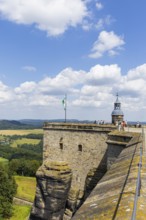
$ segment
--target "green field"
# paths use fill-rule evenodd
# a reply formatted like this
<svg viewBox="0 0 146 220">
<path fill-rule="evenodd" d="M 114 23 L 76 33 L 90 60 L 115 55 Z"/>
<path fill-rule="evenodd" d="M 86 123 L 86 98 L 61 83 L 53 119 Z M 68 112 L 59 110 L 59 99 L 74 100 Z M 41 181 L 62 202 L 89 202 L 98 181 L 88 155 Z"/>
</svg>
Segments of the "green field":
<svg viewBox="0 0 146 220">
<path fill-rule="evenodd" d="M 28 130 L 0 130 L 0 144 L 3 145 L 8 145 L 12 147 L 16 147 L 20 146 L 24 144 L 30 145 L 34 145 L 34 146 L 38 144 L 39 144 L 40 140 L 41 139 L 28 138 L 22 137 L 21 139 L 21 136 L 26 135 L 34 134 L 35 135 L 43 134 L 43 129 L 30 129 Z M 18 139 L 14 139 L 14 140 L 9 137 L 13 136 L 15 135 L 18 135 L 19 136 Z"/>
<path fill-rule="evenodd" d="M 19 144 L 19 146 L 25 144 L 29 144 L 36 145 L 41 141 L 38 139 L 34 139 L 24 138 L 20 138 L 22 139 L 18 139 L 12 142 L 10 146 L 13 147 L 17 147 Z"/>
<path fill-rule="evenodd" d="M 18 205 L 13 205 L 13 210 L 14 208 L 13 215 L 10 219 L 11 220 L 24 220 L 28 219 L 29 213 L 30 215 L 31 206 L 27 206 L 23 205 L 22 206 Z"/>
<path fill-rule="evenodd" d="M 43 129 L 30 129 L 28 130 L 0 130 L 0 135 L 12 136 L 13 135 L 21 135 L 36 134 L 43 134 Z"/>
<path fill-rule="evenodd" d="M 16 197 L 24 199 L 29 201 L 32 202 L 34 201 L 35 194 L 36 188 L 36 178 L 34 177 L 30 177 L 18 176 L 14 176 L 17 184 L 18 185 Z"/>
</svg>

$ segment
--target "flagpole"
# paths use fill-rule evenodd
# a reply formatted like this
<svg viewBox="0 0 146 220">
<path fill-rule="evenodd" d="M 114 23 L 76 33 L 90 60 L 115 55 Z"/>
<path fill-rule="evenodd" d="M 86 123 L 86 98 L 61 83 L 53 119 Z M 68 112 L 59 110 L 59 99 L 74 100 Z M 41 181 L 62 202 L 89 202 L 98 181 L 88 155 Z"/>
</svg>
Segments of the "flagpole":
<svg viewBox="0 0 146 220">
<path fill-rule="evenodd" d="M 65 109 L 64 107 L 65 113 L 65 122 L 66 124 L 67 114 L 67 95 L 65 93 Z"/>
</svg>

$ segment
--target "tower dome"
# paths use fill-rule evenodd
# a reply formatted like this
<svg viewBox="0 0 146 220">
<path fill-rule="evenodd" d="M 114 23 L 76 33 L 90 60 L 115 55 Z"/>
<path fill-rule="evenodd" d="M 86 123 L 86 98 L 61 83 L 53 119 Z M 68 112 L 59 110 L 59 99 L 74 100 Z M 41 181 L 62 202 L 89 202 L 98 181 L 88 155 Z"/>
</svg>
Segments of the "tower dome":
<svg viewBox="0 0 146 220">
<path fill-rule="evenodd" d="M 112 114 L 112 123 L 116 124 L 116 122 L 122 122 L 123 120 L 124 115 L 122 110 L 121 109 L 121 103 L 119 102 L 118 93 L 117 94 L 117 98 L 114 104 L 114 111 L 113 109 L 111 116 Z"/>
</svg>

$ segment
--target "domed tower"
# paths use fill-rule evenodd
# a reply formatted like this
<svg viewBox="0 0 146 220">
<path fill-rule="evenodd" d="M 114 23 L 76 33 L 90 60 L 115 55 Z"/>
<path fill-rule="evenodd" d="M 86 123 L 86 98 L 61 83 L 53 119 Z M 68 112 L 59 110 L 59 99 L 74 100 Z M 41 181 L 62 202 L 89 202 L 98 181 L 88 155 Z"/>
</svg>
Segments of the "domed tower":
<svg viewBox="0 0 146 220">
<path fill-rule="evenodd" d="M 118 96 L 118 92 L 117 94 L 117 98 L 114 104 L 114 111 L 113 109 L 111 116 L 112 114 L 112 123 L 115 124 L 118 122 L 122 122 L 123 120 L 124 115 L 121 109 L 121 103 L 119 101 Z"/>
</svg>

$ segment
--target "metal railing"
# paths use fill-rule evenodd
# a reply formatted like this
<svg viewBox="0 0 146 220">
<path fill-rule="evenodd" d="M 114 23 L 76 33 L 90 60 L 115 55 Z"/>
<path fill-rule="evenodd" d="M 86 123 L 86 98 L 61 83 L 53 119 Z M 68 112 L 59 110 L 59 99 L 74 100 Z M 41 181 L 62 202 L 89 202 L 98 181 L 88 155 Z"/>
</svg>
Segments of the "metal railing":
<svg viewBox="0 0 146 220">
<path fill-rule="evenodd" d="M 138 197 L 140 196 L 141 184 L 141 172 L 142 162 L 143 146 L 145 146 L 145 139 L 144 132 L 144 128 L 142 128 L 142 142 L 140 148 L 140 157 L 138 165 L 138 172 L 136 186 L 135 194 L 134 203 L 133 209 L 132 216 L 131 220 L 135 220 L 136 219 L 136 215 L 137 207 Z"/>
</svg>

